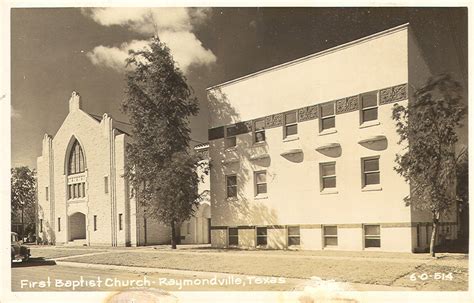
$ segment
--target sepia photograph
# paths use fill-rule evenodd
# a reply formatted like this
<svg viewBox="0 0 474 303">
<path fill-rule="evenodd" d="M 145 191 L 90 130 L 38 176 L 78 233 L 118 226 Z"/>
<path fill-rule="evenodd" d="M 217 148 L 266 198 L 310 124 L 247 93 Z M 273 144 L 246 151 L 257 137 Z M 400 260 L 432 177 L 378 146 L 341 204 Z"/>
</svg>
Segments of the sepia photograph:
<svg viewBox="0 0 474 303">
<path fill-rule="evenodd" d="M 117 7 L 105 2 L 89 6 L 16 6 L 10 3 L 1 10 L 8 22 L 4 60 L 9 66 L 0 102 L 6 127 L 1 136 L 8 153 L 2 160 L 2 200 L 11 202 L 2 215 L 4 240 L 1 302 L 72 301 L 95 302 L 202 302 L 226 300 L 261 302 L 434 302 L 471 302 L 469 254 L 468 59 L 468 5 L 446 6 L 313 6 L 231 6 L 183 6 L 150 2 L 148 7 Z M 11 237 L 11 260 L 7 265 L 6 234 Z"/>
</svg>

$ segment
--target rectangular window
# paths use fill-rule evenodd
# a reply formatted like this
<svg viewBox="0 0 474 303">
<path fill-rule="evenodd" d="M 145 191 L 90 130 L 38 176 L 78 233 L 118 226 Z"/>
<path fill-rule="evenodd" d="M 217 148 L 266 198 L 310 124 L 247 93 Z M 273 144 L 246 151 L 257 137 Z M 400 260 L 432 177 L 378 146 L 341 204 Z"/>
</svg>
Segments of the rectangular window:
<svg viewBox="0 0 474 303">
<path fill-rule="evenodd" d="M 238 229 L 236 228 L 229 228 L 228 231 L 228 245 L 231 246 L 238 246 Z"/>
<path fill-rule="evenodd" d="M 335 162 L 330 162 L 332 163 L 321 163 L 320 166 L 321 186 L 321 190 L 323 190 L 329 188 L 336 188 L 336 173 Z"/>
<path fill-rule="evenodd" d="M 104 179 L 104 193 L 106 193 L 106 195 L 109 191 L 109 185 L 108 176 L 105 176 Z"/>
<path fill-rule="evenodd" d="M 47 187 L 45 187 L 45 198 L 47 202 L 49 199 L 49 188 Z"/>
<path fill-rule="evenodd" d="M 190 235 L 191 233 L 191 224 L 189 221 L 187 224 L 187 235 Z"/>
<path fill-rule="evenodd" d="M 79 183 L 78 186 L 79 197 L 81 197 L 81 198 L 85 196 L 83 190 L 83 183 Z"/>
<path fill-rule="evenodd" d="M 380 226 L 378 225 L 364 225 L 365 246 L 365 248 L 376 247 L 380 247 L 381 240 L 380 237 Z"/>
<path fill-rule="evenodd" d="M 93 225 L 94 231 L 97 231 L 97 215 L 94 215 L 93 218 Z"/>
<path fill-rule="evenodd" d="M 73 197 L 73 192 L 72 185 L 68 185 L 68 199 L 72 199 Z"/>
<path fill-rule="evenodd" d="M 226 177 L 227 196 L 228 198 L 237 197 L 237 176 L 235 175 L 231 175 Z"/>
<path fill-rule="evenodd" d="M 256 236 L 257 246 L 266 246 L 267 244 L 267 228 L 265 227 L 257 227 L 256 230 Z"/>
<path fill-rule="evenodd" d="M 266 120 L 263 119 L 255 121 L 254 126 L 254 142 L 257 143 L 261 142 L 265 142 L 265 121 Z"/>
<path fill-rule="evenodd" d="M 338 245 L 337 226 L 324 226 L 323 230 L 324 238 L 324 246 L 336 246 Z"/>
<path fill-rule="evenodd" d="M 298 134 L 297 133 L 297 122 L 296 111 L 288 113 L 287 112 L 284 116 L 285 120 L 285 137 Z"/>
<path fill-rule="evenodd" d="M 333 103 L 327 103 L 325 104 L 321 104 L 320 107 L 320 131 L 323 131 L 329 129 L 335 128 L 335 104 Z"/>
<path fill-rule="evenodd" d="M 266 171 L 262 171 L 258 172 L 255 172 L 255 177 L 254 175 L 255 181 L 255 185 L 256 195 L 262 194 L 266 194 L 267 192 L 266 173 Z"/>
<path fill-rule="evenodd" d="M 40 232 L 43 232 L 43 219 L 40 219 Z"/>
<path fill-rule="evenodd" d="M 237 127 L 235 126 L 230 126 L 226 128 L 225 141 L 225 148 L 229 148 L 237 146 L 236 145 L 236 139 Z"/>
<path fill-rule="evenodd" d="M 58 224 L 58 232 L 61 232 L 61 219 L 59 216 L 57 220 Z"/>
<path fill-rule="evenodd" d="M 119 230 L 122 230 L 123 228 L 122 219 L 123 215 L 121 214 L 119 214 Z"/>
<path fill-rule="evenodd" d="M 74 184 L 74 198 L 79 198 L 79 184 Z"/>
<path fill-rule="evenodd" d="M 367 159 L 362 159 L 363 179 L 363 186 L 380 184 L 380 177 L 379 162 L 379 158 L 365 158 Z"/>
<path fill-rule="evenodd" d="M 299 245 L 300 245 L 300 227 L 298 226 L 289 226 L 288 229 L 288 246 Z"/>
<path fill-rule="evenodd" d="M 365 122 L 376 120 L 378 119 L 377 95 L 377 92 L 369 92 L 371 93 L 366 93 L 361 95 L 361 124 Z"/>
</svg>

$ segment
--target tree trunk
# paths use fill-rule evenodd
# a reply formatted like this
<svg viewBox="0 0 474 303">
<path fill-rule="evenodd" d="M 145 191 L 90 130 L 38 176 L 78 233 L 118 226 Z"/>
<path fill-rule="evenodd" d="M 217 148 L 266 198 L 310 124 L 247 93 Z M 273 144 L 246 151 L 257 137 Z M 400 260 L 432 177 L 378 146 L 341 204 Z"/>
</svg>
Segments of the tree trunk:
<svg viewBox="0 0 474 303">
<path fill-rule="evenodd" d="M 438 230 L 439 214 L 435 213 L 433 215 L 433 221 L 431 238 L 430 245 L 430 253 L 431 257 L 435 257 L 435 251 L 436 239 Z"/>
<path fill-rule="evenodd" d="M 176 249 L 177 247 L 176 239 L 176 235 L 175 220 L 172 220 L 171 225 L 171 245 L 172 249 Z"/>
</svg>

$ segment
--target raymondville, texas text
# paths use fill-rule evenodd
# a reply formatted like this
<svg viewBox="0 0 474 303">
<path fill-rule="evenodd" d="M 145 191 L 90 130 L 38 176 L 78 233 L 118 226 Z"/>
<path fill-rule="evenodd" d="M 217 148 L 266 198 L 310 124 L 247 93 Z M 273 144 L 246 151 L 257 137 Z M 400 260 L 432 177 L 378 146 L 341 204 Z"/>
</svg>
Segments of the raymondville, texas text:
<svg viewBox="0 0 474 303">
<path fill-rule="evenodd" d="M 100 288 L 133 287 L 146 287 L 175 286 L 179 289 L 189 286 L 224 286 L 235 285 L 239 286 L 273 284 L 282 284 L 286 283 L 286 279 L 282 277 L 256 277 L 254 276 L 240 277 L 230 276 L 219 278 L 215 276 L 211 278 L 175 279 L 176 278 L 161 278 L 151 279 L 144 276 L 138 279 L 131 279 L 103 278 L 99 276 L 93 279 L 86 279 L 82 276 L 75 280 L 55 279 L 48 278 L 40 281 L 31 281 L 26 279 L 20 280 L 20 287 L 23 289 L 58 288 L 66 288 L 72 290 L 76 290 L 82 288 Z"/>
</svg>

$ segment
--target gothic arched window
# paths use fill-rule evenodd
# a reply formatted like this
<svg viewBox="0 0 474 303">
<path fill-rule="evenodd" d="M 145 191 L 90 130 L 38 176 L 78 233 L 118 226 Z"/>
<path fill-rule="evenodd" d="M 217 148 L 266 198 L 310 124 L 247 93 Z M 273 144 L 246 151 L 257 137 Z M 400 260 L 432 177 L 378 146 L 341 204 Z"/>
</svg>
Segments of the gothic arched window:
<svg viewBox="0 0 474 303">
<path fill-rule="evenodd" d="M 82 149 L 78 141 L 76 140 L 73 144 L 73 145 L 70 152 L 68 166 L 68 174 L 75 174 L 80 173 L 85 171 L 85 167 L 84 156 Z"/>
</svg>

